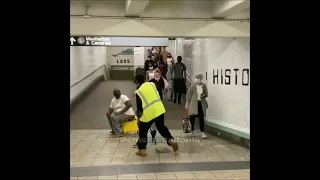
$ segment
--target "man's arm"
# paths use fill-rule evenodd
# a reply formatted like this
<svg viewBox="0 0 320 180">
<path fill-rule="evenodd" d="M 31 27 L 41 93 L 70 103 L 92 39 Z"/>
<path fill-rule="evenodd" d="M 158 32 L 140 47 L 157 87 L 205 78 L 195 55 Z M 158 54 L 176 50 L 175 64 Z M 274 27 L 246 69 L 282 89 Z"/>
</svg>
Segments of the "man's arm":
<svg viewBox="0 0 320 180">
<path fill-rule="evenodd" d="M 109 108 L 108 111 L 106 114 L 108 116 L 110 116 L 112 114 L 113 110 L 110 106 Z"/>
<path fill-rule="evenodd" d="M 118 113 L 122 114 L 128 110 L 128 109 L 132 107 L 132 105 L 130 101 L 131 100 L 126 101 L 125 104 L 126 106 Z"/>
<path fill-rule="evenodd" d="M 137 106 L 137 110 L 136 114 L 139 119 L 140 119 L 143 113 L 142 101 L 141 100 L 138 94 L 137 94 L 136 98 Z"/>
<path fill-rule="evenodd" d="M 128 97 L 126 96 L 124 96 L 124 99 L 125 103 L 123 104 L 127 105 L 119 112 L 119 114 L 123 114 L 125 112 L 130 108 L 132 107 L 132 105 Z"/>
<path fill-rule="evenodd" d="M 114 100 L 112 99 L 110 106 L 107 113 L 105 114 L 108 116 L 110 116 L 112 113 L 114 108 L 113 103 Z"/>
</svg>

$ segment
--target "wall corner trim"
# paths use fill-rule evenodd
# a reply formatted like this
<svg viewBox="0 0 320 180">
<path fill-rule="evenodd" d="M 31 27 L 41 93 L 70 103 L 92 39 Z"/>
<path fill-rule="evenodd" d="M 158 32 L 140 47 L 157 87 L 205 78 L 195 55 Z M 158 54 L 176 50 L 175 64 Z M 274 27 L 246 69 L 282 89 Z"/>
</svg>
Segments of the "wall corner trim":
<svg viewBox="0 0 320 180">
<path fill-rule="evenodd" d="M 205 123 L 205 124 L 211 127 L 224 131 L 237 136 L 244 138 L 248 140 L 250 140 L 250 134 L 236 130 L 222 125 L 215 123 L 211 121 L 208 121 L 206 118 Z"/>
</svg>

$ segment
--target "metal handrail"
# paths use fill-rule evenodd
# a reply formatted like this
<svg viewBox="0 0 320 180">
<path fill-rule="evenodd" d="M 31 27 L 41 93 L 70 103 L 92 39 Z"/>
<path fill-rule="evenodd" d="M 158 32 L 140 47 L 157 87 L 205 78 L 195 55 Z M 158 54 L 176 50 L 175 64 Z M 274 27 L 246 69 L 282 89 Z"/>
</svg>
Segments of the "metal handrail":
<svg viewBox="0 0 320 180">
<path fill-rule="evenodd" d="M 88 77 L 94 73 L 102 67 L 104 66 L 105 68 L 105 72 L 107 69 L 106 65 L 101 65 L 101 66 L 90 73 L 76 82 L 69 86 L 71 87 L 75 86 L 77 84 Z"/>
<path fill-rule="evenodd" d="M 190 77 L 188 72 L 186 70 L 186 78 L 189 83 L 190 86 L 192 83 L 193 83 Z M 187 88 L 189 88 L 188 86 Z"/>
</svg>

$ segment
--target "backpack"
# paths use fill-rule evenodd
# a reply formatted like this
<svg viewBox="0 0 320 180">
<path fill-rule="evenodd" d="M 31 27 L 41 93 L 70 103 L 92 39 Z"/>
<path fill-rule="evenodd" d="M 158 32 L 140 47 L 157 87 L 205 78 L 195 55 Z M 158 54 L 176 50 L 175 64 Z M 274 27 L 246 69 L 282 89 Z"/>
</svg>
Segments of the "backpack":
<svg viewBox="0 0 320 180">
<path fill-rule="evenodd" d="M 140 74 L 145 75 L 145 72 L 143 68 L 140 67 L 136 68 L 135 73 L 135 75 L 136 75 Z"/>
</svg>

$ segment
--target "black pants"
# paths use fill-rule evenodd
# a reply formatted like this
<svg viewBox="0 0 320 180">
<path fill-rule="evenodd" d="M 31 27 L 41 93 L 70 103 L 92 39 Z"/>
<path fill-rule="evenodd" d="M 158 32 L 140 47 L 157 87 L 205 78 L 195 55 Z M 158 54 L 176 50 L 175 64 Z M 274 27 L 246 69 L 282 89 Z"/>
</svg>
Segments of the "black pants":
<svg viewBox="0 0 320 180">
<path fill-rule="evenodd" d="M 158 131 L 161 135 L 161 136 L 165 138 L 167 142 L 170 140 L 174 139 L 173 138 L 167 127 L 164 124 L 164 114 L 163 114 L 148 122 L 140 122 L 139 129 L 139 133 L 138 148 L 141 149 L 146 149 L 146 148 L 148 141 L 147 135 L 148 131 L 152 124 L 153 123 L 155 123 L 156 126 Z"/>
<path fill-rule="evenodd" d="M 200 125 L 200 128 L 201 132 L 204 132 L 204 115 L 202 105 L 200 101 L 198 101 L 198 115 L 192 115 L 190 116 L 191 130 L 194 131 L 194 127 L 195 121 L 196 116 L 198 116 Z"/>
<path fill-rule="evenodd" d="M 175 93 L 174 101 L 172 102 L 176 103 L 177 101 L 177 97 L 178 99 L 178 103 L 181 104 L 181 94 L 184 93 L 185 83 L 184 79 L 174 79 L 173 84 L 174 82 L 174 95 Z"/>
</svg>

